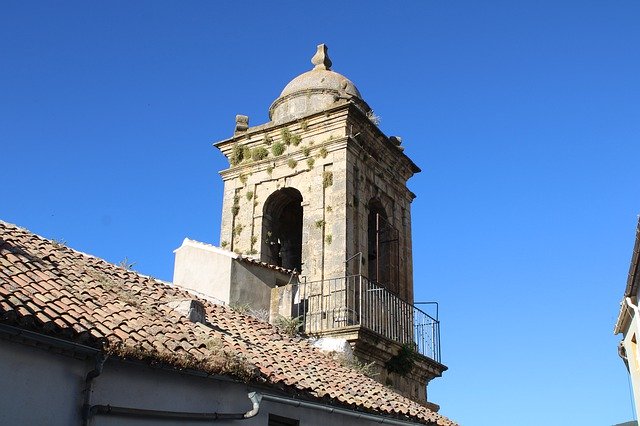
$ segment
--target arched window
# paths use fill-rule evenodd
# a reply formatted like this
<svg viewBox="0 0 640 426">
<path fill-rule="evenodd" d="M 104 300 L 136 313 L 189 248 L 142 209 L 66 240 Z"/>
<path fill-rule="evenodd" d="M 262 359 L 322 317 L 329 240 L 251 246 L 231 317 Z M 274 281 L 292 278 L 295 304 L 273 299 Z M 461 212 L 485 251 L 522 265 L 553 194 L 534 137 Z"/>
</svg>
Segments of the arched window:
<svg viewBox="0 0 640 426">
<path fill-rule="evenodd" d="M 262 239 L 261 260 L 271 264 L 290 269 L 295 269 L 300 273 L 302 262 L 302 230 L 303 218 L 302 195 L 296 188 L 283 188 L 272 193 L 267 199 L 264 205 L 262 224 Z"/>
<path fill-rule="evenodd" d="M 368 254 L 367 258 L 368 264 L 368 278 L 385 286 L 388 287 L 390 283 L 391 251 L 390 248 L 390 227 L 388 223 L 387 215 L 381 202 L 376 199 L 371 199 L 368 205 L 369 209 L 368 220 Z"/>
</svg>

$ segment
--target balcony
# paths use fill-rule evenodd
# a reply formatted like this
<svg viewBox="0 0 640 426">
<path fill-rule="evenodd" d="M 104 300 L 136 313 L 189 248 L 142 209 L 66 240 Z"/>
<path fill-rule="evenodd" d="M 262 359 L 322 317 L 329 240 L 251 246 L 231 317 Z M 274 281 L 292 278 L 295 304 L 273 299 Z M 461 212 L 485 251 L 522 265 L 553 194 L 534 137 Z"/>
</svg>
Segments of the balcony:
<svg viewBox="0 0 640 426">
<path fill-rule="evenodd" d="M 386 289 L 371 282 L 362 275 L 349 276 L 319 281 L 302 282 L 291 286 L 293 301 L 293 314 L 301 317 L 303 330 L 308 334 L 323 334 L 359 326 L 402 345 L 408 345 L 421 355 L 440 363 L 440 334 L 439 321 L 423 311 L 408 303 Z"/>
</svg>

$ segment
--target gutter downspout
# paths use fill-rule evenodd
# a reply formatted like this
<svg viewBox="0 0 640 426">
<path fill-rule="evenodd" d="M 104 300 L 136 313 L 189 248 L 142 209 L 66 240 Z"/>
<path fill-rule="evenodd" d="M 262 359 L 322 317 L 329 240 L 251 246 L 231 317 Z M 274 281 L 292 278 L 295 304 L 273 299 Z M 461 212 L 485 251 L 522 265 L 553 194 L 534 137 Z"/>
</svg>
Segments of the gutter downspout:
<svg viewBox="0 0 640 426">
<path fill-rule="evenodd" d="M 252 404 L 252 409 L 244 414 L 245 419 L 253 417 L 257 415 L 259 411 L 260 405 L 260 403 L 262 399 L 262 395 L 257 392 L 253 391 L 253 392 L 248 393 L 248 398 L 251 400 Z"/>
<path fill-rule="evenodd" d="M 85 379 L 84 398 L 84 402 L 82 408 L 82 425 L 85 426 L 89 425 L 90 413 L 90 407 L 91 395 L 93 391 L 93 380 L 101 374 L 103 370 L 104 364 L 108 356 L 100 351 L 95 357 L 95 365 L 94 369 L 88 372 Z"/>
<path fill-rule="evenodd" d="M 630 371 L 629 368 L 628 360 L 625 347 L 624 346 L 624 341 L 620 341 L 618 345 L 618 354 L 619 356 L 623 361 L 626 367 L 628 372 Z"/>
<path fill-rule="evenodd" d="M 105 405 L 94 405 L 87 408 L 88 418 L 98 415 L 107 415 L 154 418 L 190 420 L 206 420 L 210 421 L 221 420 L 242 420 L 254 417 L 258 414 L 262 395 L 256 392 L 249 392 L 248 397 L 252 403 L 252 408 L 248 411 L 244 413 L 203 413 L 181 412 L 157 410 L 143 409 Z"/>
</svg>

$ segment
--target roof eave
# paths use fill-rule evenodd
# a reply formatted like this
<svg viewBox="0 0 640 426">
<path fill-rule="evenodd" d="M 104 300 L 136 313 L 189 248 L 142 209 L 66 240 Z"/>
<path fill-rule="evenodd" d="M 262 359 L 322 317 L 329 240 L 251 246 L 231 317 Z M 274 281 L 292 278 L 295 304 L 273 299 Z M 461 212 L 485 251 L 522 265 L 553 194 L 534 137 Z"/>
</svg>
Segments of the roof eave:
<svg viewBox="0 0 640 426">
<path fill-rule="evenodd" d="M 621 334 L 619 333 L 624 333 L 628 326 L 629 321 L 631 320 L 625 301 L 624 297 L 620 303 L 620 307 L 616 322 L 614 328 L 614 335 Z"/>
<path fill-rule="evenodd" d="M 639 217 L 638 224 L 636 230 L 636 237 L 632 256 L 630 266 L 628 277 L 627 284 L 625 291 L 625 296 L 633 296 L 637 292 L 636 277 L 638 277 L 638 273 L 640 257 L 640 215 Z"/>
</svg>

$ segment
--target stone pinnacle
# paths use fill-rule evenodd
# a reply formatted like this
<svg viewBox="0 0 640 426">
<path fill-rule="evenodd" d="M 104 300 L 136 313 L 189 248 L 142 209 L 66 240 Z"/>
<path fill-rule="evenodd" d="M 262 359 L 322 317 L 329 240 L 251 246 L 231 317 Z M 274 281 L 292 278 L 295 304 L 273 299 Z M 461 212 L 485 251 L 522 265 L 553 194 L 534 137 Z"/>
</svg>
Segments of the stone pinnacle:
<svg viewBox="0 0 640 426">
<path fill-rule="evenodd" d="M 332 63 L 327 53 L 328 48 L 325 44 L 321 44 L 317 46 L 317 51 L 311 60 L 315 70 L 330 70 Z"/>
</svg>

